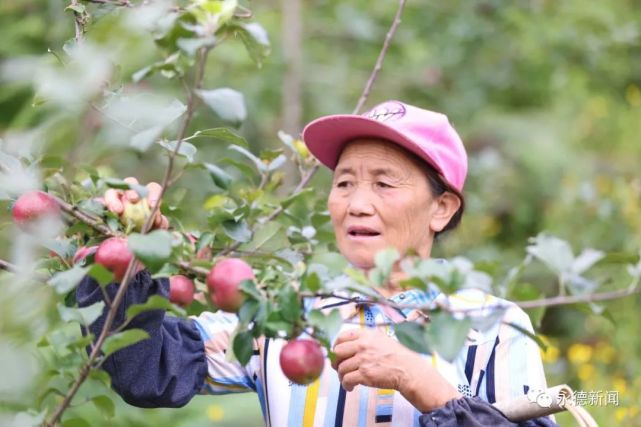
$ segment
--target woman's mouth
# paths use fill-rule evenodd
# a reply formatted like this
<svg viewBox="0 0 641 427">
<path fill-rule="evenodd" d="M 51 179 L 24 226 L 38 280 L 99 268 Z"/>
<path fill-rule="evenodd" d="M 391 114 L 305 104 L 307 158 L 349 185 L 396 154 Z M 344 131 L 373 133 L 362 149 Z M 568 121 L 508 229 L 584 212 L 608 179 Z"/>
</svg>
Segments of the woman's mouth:
<svg viewBox="0 0 641 427">
<path fill-rule="evenodd" d="M 361 226 L 352 226 L 347 229 L 347 234 L 351 237 L 356 239 L 378 237 L 381 233 L 372 228 Z"/>
</svg>

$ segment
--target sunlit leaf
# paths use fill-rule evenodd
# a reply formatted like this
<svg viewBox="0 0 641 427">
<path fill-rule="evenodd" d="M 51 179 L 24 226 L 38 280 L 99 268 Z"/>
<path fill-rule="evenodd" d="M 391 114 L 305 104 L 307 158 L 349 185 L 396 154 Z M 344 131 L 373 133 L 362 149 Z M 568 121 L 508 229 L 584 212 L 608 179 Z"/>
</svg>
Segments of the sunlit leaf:
<svg viewBox="0 0 641 427">
<path fill-rule="evenodd" d="M 119 350 L 141 341 L 145 339 L 149 338 L 149 334 L 145 331 L 141 329 L 129 329 L 110 336 L 104 342 L 102 349 L 105 356 L 107 356 Z"/>
<path fill-rule="evenodd" d="M 211 108 L 221 119 L 234 125 L 238 125 L 244 121 L 247 115 L 244 98 L 241 92 L 228 88 L 221 88 L 213 90 L 199 90 L 196 92 L 209 108 Z"/>
<path fill-rule="evenodd" d="M 172 237 L 170 233 L 164 230 L 156 230 L 144 235 L 136 233 L 129 235 L 127 243 L 129 247 L 134 254 L 136 258 L 143 262 L 151 271 L 155 271 L 161 268 L 164 263 L 170 258 L 172 249 Z"/>
<path fill-rule="evenodd" d="M 53 286 L 58 294 L 65 294 L 73 289 L 78 285 L 89 269 L 88 267 L 74 266 L 72 269 L 56 273 L 48 282 L 52 286 Z"/>
</svg>

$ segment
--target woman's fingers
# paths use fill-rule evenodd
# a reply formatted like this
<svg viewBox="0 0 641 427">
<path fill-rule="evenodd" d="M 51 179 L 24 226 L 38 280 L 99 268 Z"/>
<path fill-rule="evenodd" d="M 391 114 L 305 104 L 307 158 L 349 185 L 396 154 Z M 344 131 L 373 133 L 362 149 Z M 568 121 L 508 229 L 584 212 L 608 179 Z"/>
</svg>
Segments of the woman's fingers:
<svg viewBox="0 0 641 427">
<path fill-rule="evenodd" d="M 332 362 L 332 366 L 335 370 L 344 361 L 354 356 L 359 350 L 359 343 L 356 341 L 347 341 L 335 345 L 333 350 L 336 356 L 334 362 Z"/>
<path fill-rule="evenodd" d="M 124 210 L 124 206 L 121 200 L 121 192 L 115 189 L 108 189 L 105 193 L 104 197 L 104 201 L 107 209 L 113 212 L 119 216 Z"/>
<path fill-rule="evenodd" d="M 158 183 L 154 182 L 151 182 L 147 184 L 148 194 L 147 198 L 150 206 L 153 208 L 158 202 L 159 199 L 162 191 L 162 187 Z"/>
<path fill-rule="evenodd" d="M 131 190 L 125 190 L 124 194 L 126 199 L 131 202 L 134 203 L 139 201 L 140 200 L 140 196 L 137 191 L 133 190 L 129 189 Z M 124 179 L 124 181 L 129 184 L 138 184 L 138 180 L 134 177 L 128 177 Z"/>
<path fill-rule="evenodd" d="M 360 384 L 364 384 L 363 381 L 364 380 L 362 376 L 358 370 L 356 370 L 346 374 L 346 375 L 342 377 L 341 382 L 342 387 L 348 392 L 351 392 L 356 386 Z"/>
</svg>

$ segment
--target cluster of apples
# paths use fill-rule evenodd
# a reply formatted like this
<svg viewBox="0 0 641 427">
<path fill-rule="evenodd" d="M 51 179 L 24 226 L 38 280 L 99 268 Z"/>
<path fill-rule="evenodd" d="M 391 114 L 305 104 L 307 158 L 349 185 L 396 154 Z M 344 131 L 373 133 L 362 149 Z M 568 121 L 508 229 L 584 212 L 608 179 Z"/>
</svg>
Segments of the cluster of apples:
<svg viewBox="0 0 641 427">
<path fill-rule="evenodd" d="M 245 295 L 240 289 L 240 284 L 245 280 L 255 280 L 254 272 L 248 263 L 238 258 L 226 258 L 219 261 L 211 268 L 206 277 L 206 282 L 211 300 L 216 307 L 227 312 L 238 313 L 245 300 Z M 324 367 L 324 356 L 321 348 L 317 341 L 309 339 L 292 339 L 282 349 L 279 360 L 281 368 L 286 377 L 296 384 L 309 384 L 319 377 Z M 72 263 L 77 264 L 93 254 L 95 263 L 100 264 L 112 273 L 116 282 L 120 282 L 124 277 L 128 266 L 134 256 L 128 247 L 126 237 L 110 237 L 97 246 L 82 246 L 76 251 Z M 54 198 L 42 191 L 33 191 L 24 194 L 17 199 L 12 211 L 13 220 L 21 228 L 28 229 L 31 224 L 48 216 L 60 216 L 60 207 Z M 184 275 L 175 275 L 170 277 L 170 301 L 181 306 L 188 306 L 193 302 L 195 291 L 193 281 Z M 197 252 L 196 258 L 212 257 L 208 247 Z M 188 236 L 192 244 L 196 244 L 193 236 Z"/>
</svg>

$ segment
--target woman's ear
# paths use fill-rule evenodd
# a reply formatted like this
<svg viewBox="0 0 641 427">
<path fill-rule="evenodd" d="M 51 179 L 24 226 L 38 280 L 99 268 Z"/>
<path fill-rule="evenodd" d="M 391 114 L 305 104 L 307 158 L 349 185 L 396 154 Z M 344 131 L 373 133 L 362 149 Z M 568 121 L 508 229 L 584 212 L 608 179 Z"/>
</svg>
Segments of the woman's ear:
<svg viewBox="0 0 641 427">
<path fill-rule="evenodd" d="M 458 210 L 461 206 L 461 201 L 458 196 L 451 192 L 445 192 L 437 197 L 434 201 L 435 205 L 434 211 L 430 223 L 430 229 L 436 233 L 442 231 L 450 221 L 452 217 Z"/>
</svg>

